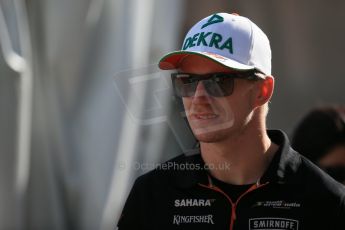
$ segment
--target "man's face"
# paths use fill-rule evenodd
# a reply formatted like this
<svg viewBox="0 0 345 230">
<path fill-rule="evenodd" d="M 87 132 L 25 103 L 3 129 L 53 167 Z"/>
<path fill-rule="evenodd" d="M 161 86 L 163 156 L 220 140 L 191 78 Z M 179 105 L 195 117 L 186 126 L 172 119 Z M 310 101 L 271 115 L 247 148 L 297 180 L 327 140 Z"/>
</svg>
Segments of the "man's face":
<svg viewBox="0 0 345 230">
<path fill-rule="evenodd" d="M 199 82 L 193 97 L 183 97 L 183 102 L 188 121 L 195 136 L 200 142 L 219 142 L 243 132 L 252 119 L 254 106 L 254 93 L 256 85 L 255 82 L 242 79 L 235 79 L 233 92 L 230 96 L 220 97 L 214 97 L 209 95 L 206 90 L 203 83 Z M 178 71 L 180 72 L 196 74 L 204 74 L 224 72 L 229 73 L 234 72 L 234 71 L 205 58 L 194 56 L 189 56 L 183 60 Z"/>
</svg>

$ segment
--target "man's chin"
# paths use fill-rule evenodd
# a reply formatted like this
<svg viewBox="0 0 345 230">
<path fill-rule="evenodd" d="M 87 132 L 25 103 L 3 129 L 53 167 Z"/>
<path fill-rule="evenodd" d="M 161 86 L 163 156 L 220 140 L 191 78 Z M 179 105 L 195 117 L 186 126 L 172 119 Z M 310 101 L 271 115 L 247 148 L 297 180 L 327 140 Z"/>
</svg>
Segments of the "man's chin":
<svg viewBox="0 0 345 230">
<path fill-rule="evenodd" d="M 230 130 L 229 129 L 233 126 L 234 122 L 232 121 L 228 121 L 230 122 L 224 122 L 220 124 L 212 125 L 203 127 L 193 128 L 193 132 L 195 136 L 199 141 L 204 142 L 214 142 L 223 139 Z"/>
<path fill-rule="evenodd" d="M 194 131 L 194 134 L 196 138 L 199 142 L 210 143 L 220 142 L 221 141 L 225 139 L 226 135 L 226 130 L 209 131 L 210 130 L 204 129 L 198 129 Z"/>
</svg>

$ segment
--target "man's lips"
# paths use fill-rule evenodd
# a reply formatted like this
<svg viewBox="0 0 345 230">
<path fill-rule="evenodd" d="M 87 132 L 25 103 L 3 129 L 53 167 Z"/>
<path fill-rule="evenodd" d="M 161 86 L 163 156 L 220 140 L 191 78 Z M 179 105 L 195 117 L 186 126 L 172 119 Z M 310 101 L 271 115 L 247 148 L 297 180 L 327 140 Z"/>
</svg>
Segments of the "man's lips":
<svg viewBox="0 0 345 230">
<path fill-rule="evenodd" d="M 192 120 L 205 120 L 214 119 L 218 117 L 219 115 L 211 113 L 196 113 L 191 115 Z"/>
</svg>

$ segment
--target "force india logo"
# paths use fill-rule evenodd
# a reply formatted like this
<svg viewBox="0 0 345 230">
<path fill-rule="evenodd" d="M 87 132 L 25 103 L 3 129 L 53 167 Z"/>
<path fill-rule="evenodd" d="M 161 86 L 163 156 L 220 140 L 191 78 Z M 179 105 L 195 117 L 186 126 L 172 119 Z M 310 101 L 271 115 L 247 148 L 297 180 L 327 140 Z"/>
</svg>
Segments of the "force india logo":
<svg viewBox="0 0 345 230">
<path fill-rule="evenodd" d="M 252 230 L 298 230 L 298 224 L 299 222 L 297 220 L 281 218 L 273 218 L 267 217 L 269 218 L 254 218 L 249 220 L 249 229 Z"/>
<path fill-rule="evenodd" d="M 256 203 L 253 207 L 262 207 L 279 208 L 289 209 L 296 208 L 300 208 L 301 206 L 301 204 L 297 202 L 287 202 L 283 200 L 279 200 L 275 201 L 260 201 Z"/>
<path fill-rule="evenodd" d="M 215 200 L 213 199 L 176 199 L 174 202 L 174 206 L 177 207 L 210 207 L 212 202 Z"/>
</svg>

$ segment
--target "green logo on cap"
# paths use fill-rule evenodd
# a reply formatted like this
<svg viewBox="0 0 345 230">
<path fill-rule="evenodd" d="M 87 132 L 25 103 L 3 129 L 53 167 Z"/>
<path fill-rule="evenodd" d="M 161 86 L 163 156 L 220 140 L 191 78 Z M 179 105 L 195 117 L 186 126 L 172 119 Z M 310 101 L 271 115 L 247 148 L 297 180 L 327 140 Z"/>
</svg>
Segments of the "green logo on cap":
<svg viewBox="0 0 345 230">
<path fill-rule="evenodd" d="M 225 40 L 221 34 L 209 32 L 200 32 L 202 33 L 197 33 L 192 36 L 186 38 L 186 39 L 182 48 L 182 50 L 186 50 L 195 46 L 203 46 L 214 47 L 214 48 L 222 50 L 226 49 L 230 52 L 229 53 L 233 54 L 233 46 L 232 37 L 229 37 Z M 206 40 L 207 36 L 209 39 Z"/>
<path fill-rule="evenodd" d="M 212 24 L 219 23 L 224 21 L 224 18 L 216 14 L 215 14 L 211 16 L 209 20 L 208 20 L 206 24 L 205 24 L 200 28 L 202 29 Z"/>
</svg>

